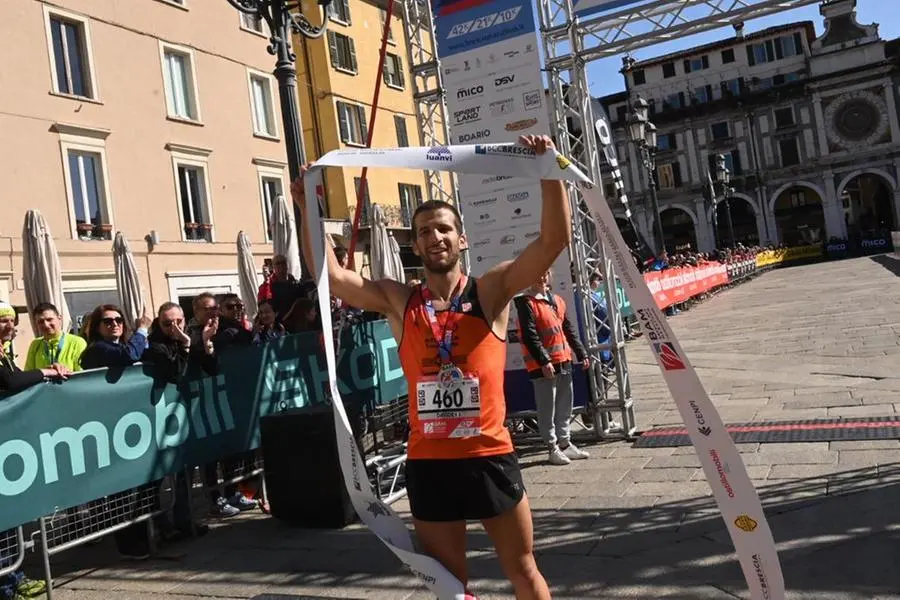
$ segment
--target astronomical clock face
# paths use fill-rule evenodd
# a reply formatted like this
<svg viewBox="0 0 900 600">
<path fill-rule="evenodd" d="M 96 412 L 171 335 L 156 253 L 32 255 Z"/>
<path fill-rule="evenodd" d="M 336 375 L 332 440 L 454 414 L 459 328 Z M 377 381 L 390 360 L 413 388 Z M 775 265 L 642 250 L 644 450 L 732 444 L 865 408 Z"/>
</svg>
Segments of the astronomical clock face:
<svg viewBox="0 0 900 600">
<path fill-rule="evenodd" d="M 867 147 L 880 143 L 887 132 L 889 125 L 886 105 L 878 95 L 867 91 L 857 91 L 840 95 L 829 104 L 824 113 L 826 130 L 831 144 L 845 150 Z"/>
</svg>

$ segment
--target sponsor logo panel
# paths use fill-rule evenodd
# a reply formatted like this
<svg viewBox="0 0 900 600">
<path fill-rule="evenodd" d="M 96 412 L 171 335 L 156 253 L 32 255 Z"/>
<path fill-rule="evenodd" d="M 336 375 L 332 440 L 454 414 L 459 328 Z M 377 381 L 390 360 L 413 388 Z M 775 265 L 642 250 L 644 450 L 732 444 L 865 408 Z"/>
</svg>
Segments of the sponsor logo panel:
<svg viewBox="0 0 900 600">
<path fill-rule="evenodd" d="M 538 121 L 534 118 L 530 118 L 528 119 L 524 119 L 505 124 L 505 131 L 515 132 L 527 129 L 536 125 Z"/>
<path fill-rule="evenodd" d="M 532 110 L 540 108 L 542 105 L 542 98 L 543 92 L 540 90 L 531 90 L 523 94 L 523 105 L 525 110 Z"/>
<path fill-rule="evenodd" d="M 513 98 L 507 98 L 498 101 L 494 101 L 489 104 L 489 110 L 492 116 L 497 117 L 512 115 L 515 107 Z"/>
<path fill-rule="evenodd" d="M 453 112 L 454 124 L 459 125 L 473 123 L 480 121 L 482 116 L 480 114 L 482 106 L 477 106 L 471 107 L 456 111 Z"/>
<path fill-rule="evenodd" d="M 465 144 L 476 141 L 484 139 L 490 137 L 491 133 L 491 129 L 484 129 L 476 131 L 469 133 L 461 134 L 457 137 L 459 144 Z"/>
</svg>

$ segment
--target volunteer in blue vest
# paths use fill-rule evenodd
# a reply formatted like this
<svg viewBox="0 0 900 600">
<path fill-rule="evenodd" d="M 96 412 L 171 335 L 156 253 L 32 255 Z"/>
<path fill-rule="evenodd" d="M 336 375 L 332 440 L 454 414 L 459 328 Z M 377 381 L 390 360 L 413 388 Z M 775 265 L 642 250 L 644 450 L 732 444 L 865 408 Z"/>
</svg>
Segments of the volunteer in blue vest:
<svg viewBox="0 0 900 600">
<path fill-rule="evenodd" d="M 62 365 L 71 371 L 81 371 L 80 358 L 87 346 L 86 340 L 78 335 L 62 332 L 62 320 L 57 307 L 49 303 L 40 303 L 32 310 L 32 316 L 38 332 L 42 337 L 33 340 L 28 350 L 25 365 L 25 370 L 54 368 L 58 365 Z"/>
<path fill-rule="evenodd" d="M 550 291 L 551 272 L 547 271 L 530 289 L 514 300 L 519 319 L 519 337 L 525 360 L 525 365 L 533 384 L 538 415 L 538 427 L 543 440 L 548 445 L 550 465 L 567 465 L 572 460 L 586 459 L 589 454 L 575 446 L 570 439 L 570 425 L 574 399 L 572 378 L 573 358 L 585 370 L 591 365 L 584 347 L 567 316 L 567 308 L 564 299 Z"/>
</svg>

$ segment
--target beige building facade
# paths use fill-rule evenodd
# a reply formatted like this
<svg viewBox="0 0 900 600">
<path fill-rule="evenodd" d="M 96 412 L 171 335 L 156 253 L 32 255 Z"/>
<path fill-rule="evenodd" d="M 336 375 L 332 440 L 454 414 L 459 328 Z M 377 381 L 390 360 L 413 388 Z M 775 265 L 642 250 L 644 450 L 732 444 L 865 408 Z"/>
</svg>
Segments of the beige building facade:
<svg viewBox="0 0 900 600">
<path fill-rule="evenodd" d="M 240 229 L 250 237 L 257 263 L 272 253 L 268 230 L 268 206 L 273 197 L 287 190 L 288 179 L 276 82 L 270 74 L 274 65 L 259 27 L 221 0 L 57 0 L 51 4 L 35 0 L 0 2 L 0 52 L 7 58 L 0 79 L 0 174 L 3 182 L 0 227 L 0 298 L 24 307 L 21 234 L 26 210 L 36 207 L 45 216 L 58 246 L 68 304 L 73 315 L 82 314 L 101 302 L 117 302 L 112 257 L 112 235 L 121 230 L 134 252 L 146 299 L 153 308 L 168 300 L 187 304 L 199 291 L 239 291 L 235 240 Z M 16 346 L 22 351 L 32 334 L 24 324 Z"/>
</svg>

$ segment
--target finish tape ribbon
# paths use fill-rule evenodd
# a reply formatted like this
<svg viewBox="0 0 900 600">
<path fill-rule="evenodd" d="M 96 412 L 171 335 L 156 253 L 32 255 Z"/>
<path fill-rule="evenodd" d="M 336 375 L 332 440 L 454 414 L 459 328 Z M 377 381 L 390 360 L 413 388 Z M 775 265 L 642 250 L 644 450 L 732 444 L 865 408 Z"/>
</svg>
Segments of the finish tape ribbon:
<svg viewBox="0 0 900 600">
<path fill-rule="evenodd" d="M 757 494 L 741 458 L 718 413 L 634 263 L 609 207 L 599 191 L 568 159 L 554 151 L 538 156 L 533 150 L 514 144 L 489 144 L 452 147 L 342 150 L 326 153 L 305 176 L 306 198 L 322 197 L 322 169 L 326 167 L 384 167 L 562 180 L 578 185 L 594 219 L 599 239 L 608 247 L 618 276 L 648 341 L 680 413 L 733 542 L 745 578 L 754 600 L 784 600 L 784 580 L 773 538 Z M 352 433 L 337 385 L 335 351 L 332 336 L 325 336 L 325 349 L 340 462 L 345 483 L 354 508 L 368 528 L 442 600 L 462 600 L 466 597 L 463 584 L 435 559 L 416 552 L 408 529 L 396 512 L 376 497 L 366 473 L 365 464 Z M 308 201 L 304 218 L 319 227 L 310 227 L 320 313 L 324 332 L 332 331 L 329 285 L 324 254 L 324 226 L 318 213 L 319 202 Z"/>
</svg>

